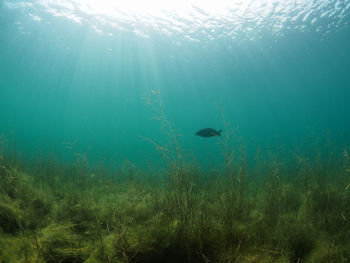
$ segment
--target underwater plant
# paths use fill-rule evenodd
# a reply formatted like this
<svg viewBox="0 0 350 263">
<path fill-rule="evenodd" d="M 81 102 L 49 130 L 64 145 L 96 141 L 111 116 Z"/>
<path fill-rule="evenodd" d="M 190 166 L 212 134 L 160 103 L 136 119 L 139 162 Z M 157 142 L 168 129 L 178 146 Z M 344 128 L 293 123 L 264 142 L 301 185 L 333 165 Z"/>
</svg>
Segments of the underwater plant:
<svg viewBox="0 0 350 263">
<path fill-rule="evenodd" d="M 158 92 L 153 92 L 150 100 L 156 110 L 156 118 L 164 128 L 164 143 L 146 139 L 154 145 L 166 162 L 166 168 L 158 164 L 148 171 L 143 171 L 127 159 L 115 170 L 88 165 L 83 156 L 75 155 L 80 160 L 69 163 L 60 162 L 53 157 L 37 160 L 30 166 L 14 165 L 8 160 L 17 154 L 4 152 L 0 166 L 0 262 L 7 262 L 167 262 L 190 262 L 194 263 L 219 262 L 315 262 L 347 262 L 350 257 L 350 215 L 348 209 L 350 198 L 349 176 L 350 158 L 347 150 L 330 151 L 335 163 L 322 165 L 322 158 L 319 152 L 292 151 L 286 158 L 281 147 L 257 148 L 254 161 L 249 161 L 249 152 L 232 128 L 224 129 L 219 145 L 223 153 L 223 166 L 209 171 L 200 169 L 184 148 L 180 135 L 166 118 Z"/>
</svg>

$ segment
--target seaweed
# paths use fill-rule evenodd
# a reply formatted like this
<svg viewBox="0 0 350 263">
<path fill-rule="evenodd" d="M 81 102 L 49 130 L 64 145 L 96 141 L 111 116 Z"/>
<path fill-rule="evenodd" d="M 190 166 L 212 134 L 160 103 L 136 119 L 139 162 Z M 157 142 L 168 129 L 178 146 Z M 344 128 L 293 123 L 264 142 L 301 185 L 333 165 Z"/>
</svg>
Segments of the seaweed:
<svg viewBox="0 0 350 263">
<path fill-rule="evenodd" d="M 189 262 L 193 263 L 222 262 L 291 262 L 347 262 L 350 256 L 350 215 L 348 207 L 350 200 L 350 158 L 347 150 L 330 148 L 321 152 L 292 152 L 287 157 L 284 149 L 257 147 L 254 161 L 249 157 L 249 153 L 236 132 L 226 122 L 219 146 L 223 154 L 221 166 L 206 171 L 200 168 L 183 144 L 180 134 L 167 119 L 158 93 L 154 92 L 148 101 L 155 110 L 156 118 L 164 129 L 164 143 L 148 139 L 158 150 L 166 164 L 156 163 L 150 172 L 143 171 L 127 159 L 121 167 L 113 171 L 99 166 L 89 165 L 86 154 L 80 155 L 75 149 L 73 162 L 60 162 L 52 157 L 34 161 L 33 165 L 21 166 L 22 161 L 0 150 L 0 262 Z"/>
</svg>

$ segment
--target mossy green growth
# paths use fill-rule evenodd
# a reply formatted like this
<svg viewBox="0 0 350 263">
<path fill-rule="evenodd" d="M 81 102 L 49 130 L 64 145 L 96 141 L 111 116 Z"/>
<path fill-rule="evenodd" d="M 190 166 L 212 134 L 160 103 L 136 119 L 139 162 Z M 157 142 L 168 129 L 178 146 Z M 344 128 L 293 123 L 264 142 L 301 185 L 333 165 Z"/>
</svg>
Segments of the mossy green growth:
<svg viewBox="0 0 350 263">
<path fill-rule="evenodd" d="M 91 250 L 87 242 L 85 242 L 78 236 L 71 231 L 71 225 L 55 225 L 53 224 L 46 228 L 41 231 L 40 235 L 37 240 L 38 244 L 38 248 L 40 252 L 40 255 L 44 261 L 49 263 L 58 262 L 78 262 L 84 262 L 88 257 Z"/>
<path fill-rule="evenodd" d="M 0 262 L 11 262 L 9 263 L 15 262 L 28 263 L 33 262 L 44 263 L 39 254 L 38 251 L 35 239 L 34 237 L 27 233 L 26 233 L 15 236 L 11 235 L 12 236 L 1 236 L 0 241 Z"/>
<path fill-rule="evenodd" d="M 312 252 L 309 258 L 309 262 L 312 263 L 319 263 L 338 262 L 348 262 L 350 256 L 348 247 L 345 247 L 341 245 L 337 245 L 326 240 L 320 240 L 316 245 L 315 249 Z"/>
<path fill-rule="evenodd" d="M 83 175 L 67 174 L 59 175 L 63 169 L 56 165 L 55 189 L 53 190 L 52 181 L 42 176 L 38 176 L 30 170 L 9 167 L 0 169 L 0 262 L 94 262 L 190 262 L 194 263 L 217 262 L 289 262 L 347 262 L 350 256 L 350 236 L 348 203 L 350 199 L 343 167 L 336 171 L 332 168 L 332 180 L 328 181 L 327 187 L 320 183 L 320 178 L 306 172 L 298 176 L 310 176 L 307 184 L 300 185 L 301 178 L 292 180 L 284 175 L 284 170 L 272 163 L 270 170 L 266 167 L 266 176 L 257 180 L 257 174 L 245 178 L 244 188 L 240 189 L 242 184 L 228 184 L 234 177 L 226 178 L 225 171 L 217 171 L 215 178 L 202 176 L 199 170 L 186 166 L 181 174 L 177 168 L 169 171 L 175 173 L 170 177 L 164 176 L 161 183 L 155 183 L 150 175 L 147 181 L 143 174 L 133 173 L 132 179 L 123 175 L 95 180 L 99 175 L 96 170 L 94 178 L 85 178 L 84 185 L 76 181 Z M 169 178 L 182 176 L 172 183 Z M 142 176 L 142 184 L 138 181 L 137 176 Z M 309 162 L 308 170 L 312 171 L 312 166 Z"/>
<path fill-rule="evenodd" d="M 9 200 L 1 200 L 0 203 L 0 229 L 3 233 L 8 234 L 15 234 L 19 232 L 20 232 L 22 225 L 24 225 L 24 214 L 17 203 L 13 201 Z"/>
</svg>

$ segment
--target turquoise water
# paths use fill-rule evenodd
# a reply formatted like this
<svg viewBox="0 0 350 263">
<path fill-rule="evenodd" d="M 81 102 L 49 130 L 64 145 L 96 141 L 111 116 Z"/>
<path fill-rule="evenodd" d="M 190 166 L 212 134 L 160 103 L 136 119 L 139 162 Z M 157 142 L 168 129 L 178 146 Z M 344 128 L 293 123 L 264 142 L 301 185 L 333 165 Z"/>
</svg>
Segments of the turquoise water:
<svg viewBox="0 0 350 263">
<path fill-rule="evenodd" d="M 102 160 L 108 165 L 118 165 L 126 159 L 141 167 L 159 161 L 160 155 L 144 137 L 160 142 L 166 141 L 159 122 L 151 119 L 154 114 L 143 98 L 154 90 L 159 91 L 167 118 L 181 135 L 184 147 L 202 166 L 223 163 L 217 138 L 204 139 L 194 135 L 197 130 L 207 127 L 223 129 L 221 113 L 217 103 L 221 104 L 227 121 L 234 127 L 249 151 L 255 152 L 257 145 L 280 145 L 293 151 L 301 145 L 307 147 L 318 138 L 330 135 L 334 144 L 342 147 L 349 143 L 350 127 L 350 48 L 350 1 L 219 1 L 214 4 L 195 1 L 191 4 L 158 2 L 145 2 L 130 1 L 124 5 L 106 1 L 81 1 L 77 0 L 55 1 L 11 1 L 1 0 L 0 5 L 0 133 L 9 138 L 9 145 L 27 159 L 54 154 L 57 158 L 72 159 L 72 154 L 64 144 L 74 142 L 79 152 L 87 152 L 88 162 L 94 164 Z"/>
</svg>

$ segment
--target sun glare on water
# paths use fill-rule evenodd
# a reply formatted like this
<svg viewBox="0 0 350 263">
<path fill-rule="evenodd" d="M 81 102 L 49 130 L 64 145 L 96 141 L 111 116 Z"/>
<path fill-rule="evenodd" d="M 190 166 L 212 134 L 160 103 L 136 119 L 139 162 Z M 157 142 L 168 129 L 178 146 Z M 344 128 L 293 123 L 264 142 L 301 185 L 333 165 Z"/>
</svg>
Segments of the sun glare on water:
<svg viewBox="0 0 350 263">
<path fill-rule="evenodd" d="M 37 22 L 43 21 L 41 18 L 42 12 L 51 14 L 55 17 L 63 17 L 78 23 L 89 25 L 97 32 L 103 34 L 112 34 L 117 31 L 132 32 L 146 37 L 155 32 L 166 36 L 183 35 L 193 40 L 201 36 L 211 39 L 221 37 L 235 38 L 238 36 L 250 39 L 254 39 L 269 31 L 276 35 L 283 35 L 283 30 L 309 30 L 329 32 L 342 23 L 346 23 L 350 9 L 349 1 L 337 0 L 333 1 L 323 0 L 316 1 L 310 0 L 36 0 L 32 1 L 26 0 L 14 3 L 8 0 L 7 5 L 13 8 L 21 8 L 26 7 L 31 8 L 30 15 Z"/>
<path fill-rule="evenodd" d="M 214 1 L 206 0 L 166 0 L 123 0 L 119 1 L 111 0 L 72 0 L 71 3 L 91 14 L 101 14 L 113 16 L 117 16 L 121 13 L 127 13 L 139 16 L 145 15 L 162 16 L 168 12 L 173 12 L 183 16 L 194 8 L 198 8 L 206 13 L 218 13 L 223 11 L 235 2 L 238 1 L 218 0 Z"/>
</svg>

